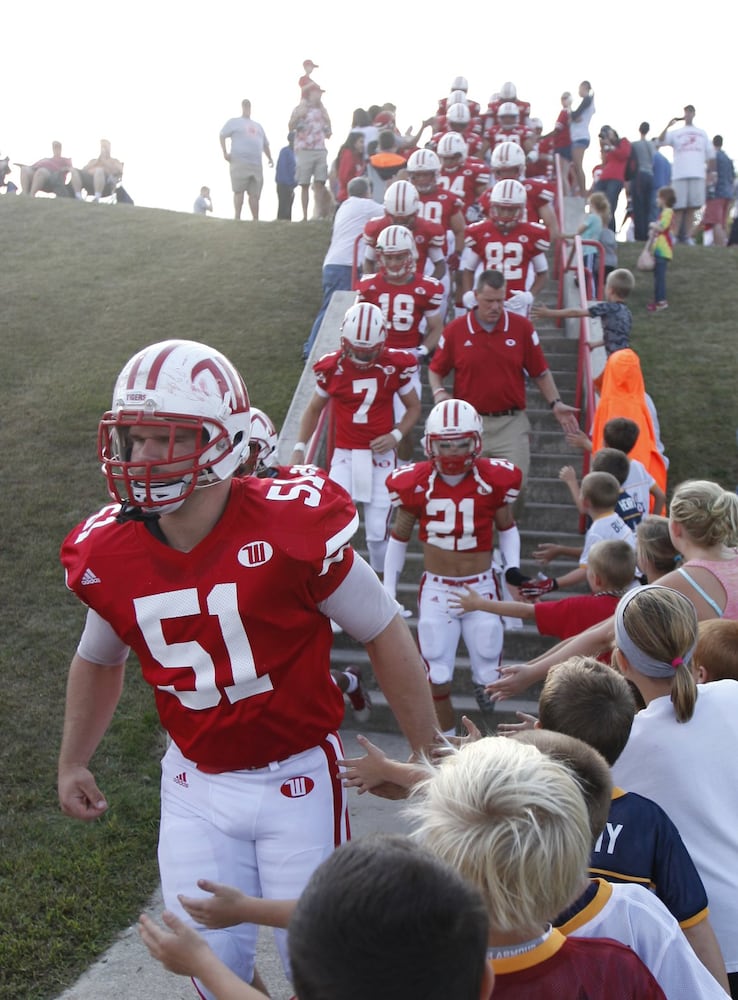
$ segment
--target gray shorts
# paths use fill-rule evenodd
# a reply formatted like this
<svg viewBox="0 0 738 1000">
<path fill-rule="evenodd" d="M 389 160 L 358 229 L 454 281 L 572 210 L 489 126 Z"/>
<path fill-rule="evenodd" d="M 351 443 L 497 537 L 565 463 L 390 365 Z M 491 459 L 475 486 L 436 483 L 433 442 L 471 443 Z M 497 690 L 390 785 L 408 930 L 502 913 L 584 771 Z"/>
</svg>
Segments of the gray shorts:
<svg viewBox="0 0 738 1000">
<path fill-rule="evenodd" d="M 684 179 L 672 180 L 671 184 L 676 196 L 676 203 L 674 207 L 677 210 L 682 210 L 690 208 L 699 208 L 704 204 L 706 195 L 706 184 L 704 178 L 688 178 Z"/>
<path fill-rule="evenodd" d="M 324 183 L 328 178 L 327 157 L 327 150 L 322 149 L 314 150 L 297 150 L 295 154 L 296 160 L 296 181 L 298 185 L 308 185 L 311 180 Z"/>
<path fill-rule="evenodd" d="M 259 197 L 263 186 L 263 173 L 261 167 L 243 161 L 231 160 L 230 165 L 231 184 L 233 193 L 246 193 L 252 197 Z"/>
</svg>

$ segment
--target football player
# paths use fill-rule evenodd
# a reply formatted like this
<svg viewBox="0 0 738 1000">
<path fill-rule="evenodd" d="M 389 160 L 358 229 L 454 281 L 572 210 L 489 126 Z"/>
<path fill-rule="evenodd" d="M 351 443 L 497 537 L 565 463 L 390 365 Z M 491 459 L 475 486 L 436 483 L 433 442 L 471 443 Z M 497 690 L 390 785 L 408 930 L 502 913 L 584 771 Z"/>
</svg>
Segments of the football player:
<svg viewBox="0 0 738 1000">
<path fill-rule="evenodd" d="M 513 141 L 518 143 L 527 154 L 533 147 L 533 135 L 531 130 L 521 122 L 519 109 L 513 101 L 507 101 L 500 105 L 496 116 L 485 126 L 484 137 L 490 149 L 494 149 L 496 145 L 506 141 Z"/>
<path fill-rule="evenodd" d="M 427 418 L 423 445 L 427 460 L 399 469 L 388 477 L 387 484 L 397 513 L 387 550 L 384 571 L 384 587 L 393 598 L 404 563 L 407 545 L 417 521 L 425 566 L 419 593 L 418 642 L 426 663 L 440 727 L 447 736 L 455 733 L 455 717 L 450 695 L 458 640 L 462 636 L 469 652 L 476 697 L 482 712 L 494 710 L 483 688 L 497 678 L 502 655 L 503 629 L 500 617 L 492 617 L 492 625 L 476 612 L 460 615 L 449 606 L 449 595 L 465 585 L 485 595 L 499 592 L 491 569 L 495 526 L 501 555 L 508 567 L 519 567 L 520 541 L 511 506 L 519 494 L 522 472 L 508 461 L 480 457 L 482 449 L 482 421 L 472 405 L 458 398 L 437 403 Z"/>
<path fill-rule="evenodd" d="M 469 157 L 467 144 L 457 132 L 449 132 L 440 139 L 437 151 L 441 164 L 439 184 L 463 201 L 466 221 L 479 217 L 473 212 L 476 201 L 490 183 L 489 167 L 484 161 Z"/>
<path fill-rule="evenodd" d="M 527 316 L 537 293 L 545 284 L 548 274 L 546 253 L 549 248 L 548 234 L 544 226 L 525 222 L 526 193 L 522 184 L 514 180 L 497 181 L 491 193 L 489 219 L 467 226 L 464 250 L 460 264 L 461 284 L 466 303 L 473 295 L 472 291 L 476 269 L 501 271 L 506 278 L 507 296 L 505 308 Z M 533 270 L 535 276 L 529 288 L 529 267 Z"/>
<path fill-rule="evenodd" d="M 507 103 L 511 102 L 516 106 L 518 114 L 519 120 L 522 124 L 527 124 L 531 108 L 530 103 L 518 99 L 516 87 L 514 83 L 510 81 L 506 81 L 501 87 L 500 92 L 492 96 L 488 104 L 487 113 L 488 119 L 487 126 L 491 125 L 498 115 L 501 105 Z"/>
<path fill-rule="evenodd" d="M 115 384 L 111 408 L 99 422 L 98 455 L 113 501 L 70 532 L 60 551 L 68 586 L 88 607 L 86 625 L 69 671 L 64 730 L 58 768 L 60 804 L 67 815 L 92 822 L 109 807 L 90 769 L 91 760 L 110 723 L 120 697 L 129 649 L 135 650 L 145 680 L 152 686 L 161 723 L 171 739 L 162 762 L 159 862 L 165 905 L 189 923 L 177 897 L 190 891 L 198 878 L 229 881 L 250 894 L 287 898 L 298 895 L 315 867 L 347 836 L 347 817 L 336 761 L 344 756 L 336 730 L 343 716 L 343 698 L 330 676 L 331 618 L 366 644 L 376 675 L 412 745 L 419 749 L 433 741 L 435 718 L 424 669 L 408 629 L 372 571 L 349 545 L 358 519 L 348 494 L 327 478 L 307 475 L 287 480 L 234 476 L 250 454 L 250 407 L 245 383 L 229 360 L 205 344 L 173 339 L 143 348 L 124 367 Z M 257 927 L 244 925 L 205 933 L 216 954 L 241 978 L 252 980 Z M 199 984 L 200 996 L 212 1000 L 213 995 Z"/>
<path fill-rule="evenodd" d="M 363 269 L 366 274 L 375 273 L 377 257 L 376 250 L 378 237 L 387 228 L 394 225 L 403 226 L 410 231 L 416 246 L 418 258 L 417 270 L 422 274 L 429 271 L 434 278 L 441 279 L 446 272 L 445 255 L 445 233 L 440 224 L 423 217 L 419 210 L 419 199 L 417 189 L 407 180 L 398 180 L 388 186 L 384 198 L 385 215 L 368 220 L 364 228 L 365 253 Z"/>
<path fill-rule="evenodd" d="M 448 107 L 452 104 L 457 102 L 459 93 L 463 95 L 465 101 L 468 105 L 472 117 L 479 117 L 481 110 L 479 103 L 468 98 L 468 82 L 466 78 L 462 76 L 458 76 L 453 79 L 450 91 L 450 97 L 439 100 L 436 114 L 436 118 L 442 117 L 447 113 Z"/>
<path fill-rule="evenodd" d="M 332 399 L 336 439 L 328 475 L 345 489 L 356 503 L 363 505 L 366 538 L 371 566 L 378 574 L 382 574 L 388 534 L 390 501 L 386 486 L 387 475 L 396 467 L 396 447 L 421 418 L 421 403 L 414 386 L 417 382 L 417 360 L 414 353 L 386 347 L 387 331 L 381 308 L 367 302 L 359 302 L 348 309 L 341 326 L 340 348 L 323 356 L 313 367 L 318 383 L 301 418 L 299 432 L 300 440 L 293 451 L 292 461 L 298 463 L 304 458 L 305 444 L 312 437 L 324 408 Z M 403 409 L 402 418 L 395 424 L 393 405 L 395 393 L 399 396 Z"/>
<path fill-rule="evenodd" d="M 544 177 L 526 177 L 526 155 L 520 146 L 513 142 L 505 142 L 495 147 L 491 159 L 493 182 L 509 179 L 521 181 L 526 191 L 526 220 L 530 222 L 540 221 L 548 229 L 551 240 L 557 239 L 560 231 L 554 205 L 554 185 Z M 490 189 L 480 197 L 479 203 L 486 215 L 489 212 Z"/>
<path fill-rule="evenodd" d="M 417 189 L 419 202 L 418 211 L 423 218 L 441 225 L 446 234 L 447 271 L 454 273 L 458 268 L 461 254 L 464 244 L 465 230 L 464 207 L 463 202 L 456 195 L 440 186 L 439 181 L 441 163 L 436 153 L 429 149 L 420 149 L 411 154 L 408 160 L 407 170 L 410 181 Z"/>
<path fill-rule="evenodd" d="M 465 100 L 450 105 L 447 114 L 437 120 L 437 128 L 428 144 L 429 148 L 436 150 L 440 139 L 449 132 L 458 132 L 467 144 L 469 153 L 474 156 L 482 156 L 485 149 L 485 143 L 482 133 L 482 124 L 478 118 L 473 118 Z"/>
</svg>

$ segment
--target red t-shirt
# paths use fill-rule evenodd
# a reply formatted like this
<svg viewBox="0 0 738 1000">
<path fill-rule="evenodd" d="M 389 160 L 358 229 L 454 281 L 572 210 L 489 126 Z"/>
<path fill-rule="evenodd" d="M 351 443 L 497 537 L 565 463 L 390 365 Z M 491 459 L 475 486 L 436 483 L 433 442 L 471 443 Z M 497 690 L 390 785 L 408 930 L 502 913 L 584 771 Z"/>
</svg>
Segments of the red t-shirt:
<svg viewBox="0 0 738 1000">
<path fill-rule="evenodd" d="M 417 362 L 414 354 L 385 348 L 373 366 L 359 368 L 339 350 L 325 355 L 313 366 L 317 379 L 316 392 L 334 399 L 335 443 L 337 448 L 358 449 L 369 448 L 371 440 L 390 431 L 394 425 L 393 400 L 396 392 L 402 394 L 412 388 L 410 383 L 417 370 Z"/>
<path fill-rule="evenodd" d="M 559 600 L 537 601 L 534 608 L 536 627 L 541 635 L 556 637 L 560 641 L 579 634 L 594 625 L 614 615 L 619 598 L 610 594 L 590 594 L 575 596 Z"/>
<path fill-rule="evenodd" d="M 549 370 L 537 333 L 531 322 L 522 316 L 504 310 L 495 328 L 490 333 L 478 324 L 476 309 L 446 325 L 429 368 L 443 377 L 454 370 L 454 395 L 469 402 L 482 414 L 514 408 L 521 410 L 526 408 L 525 372 L 535 379 Z"/>
<path fill-rule="evenodd" d="M 449 483 L 438 474 L 430 460 L 395 469 L 387 478 L 387 485 L 393 506 L 400 506 L 411 512 L 419 522 L 419 540 L 442 549 L 463 552 L 491 552 L 493 548 L 494 515 L 499 508 L 516 500 L 521 486 L 522 473 L 516 466 L 504 460 L 480 458 L 475 462 L 477 477 L 470 471 L 456 484 Z"/>
<path fill-rule="evenodd" d="M 108 505 L 72 531 L 62 545 L 61 556 L 69 589 L 110 624 L 118 636 L 137 653 L 144 679 L 152 686 L 161 723 L 187 758 L 210 772 L 263 766 L 315 746 L 342 723 L 344 701 L 329 672 L 332 637 L 330 622 L 317 607 L 346 577 L 354 560 L 350 542 L 359 522 L 349 495 L 320 472 L 289 479 L 233 479 L 226 509 L 211 533 L 190 552 L 177 551 L 151 533 L 141 521 L 116 522 L 119 505 Z"/>
</svg>

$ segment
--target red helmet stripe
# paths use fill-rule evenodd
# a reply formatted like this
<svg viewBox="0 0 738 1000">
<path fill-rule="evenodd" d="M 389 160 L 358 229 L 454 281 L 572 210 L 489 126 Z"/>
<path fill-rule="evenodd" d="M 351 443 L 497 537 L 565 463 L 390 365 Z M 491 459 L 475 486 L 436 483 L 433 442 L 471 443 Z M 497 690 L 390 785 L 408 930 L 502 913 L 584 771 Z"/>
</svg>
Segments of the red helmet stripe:
<svg viewBox="0 0 738 1000">
<path fill-rule="evenodd" d="M 146 389 L 153 389 L 157 386 L 158 377 L 162 367 L 169 356 L 177 347 L 178 343 L 173 343 L 162 350 L 154 360 L 149 370 L 146 381 Z M 129 378 L 129 383 L 128 388 L 134 388 Z"/>
<path fill-rule="evenodd" d="M 229 391 L 238 409 L 248 408 L 248 400 L 243 383 L 239 380 L 232 379 L 229 372 L 222 369 L 214 359 L 205 359 L 194 366 L 191 375 L 193 383 L 201 373 L 206 371 L 210 372 L 217 384 L 223 399 Z"/>
</svg>

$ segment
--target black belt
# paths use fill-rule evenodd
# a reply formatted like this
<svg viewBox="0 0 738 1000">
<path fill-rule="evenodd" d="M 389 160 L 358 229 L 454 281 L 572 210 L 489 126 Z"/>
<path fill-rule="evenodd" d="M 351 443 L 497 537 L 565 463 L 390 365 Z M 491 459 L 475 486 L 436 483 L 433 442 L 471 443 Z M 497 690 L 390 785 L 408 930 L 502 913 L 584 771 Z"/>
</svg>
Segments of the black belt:
<svg viewBox="0 0 738 1000">
<path fill-rule="evenodd" d="M 483 417 L 496 417 L 511 416 L 516 414 L 522 410 L 515 408 L 511 408 L 503 410 L 491 412 L 483 412 L 479 411 L 479 415 Z"/>
</svg>

